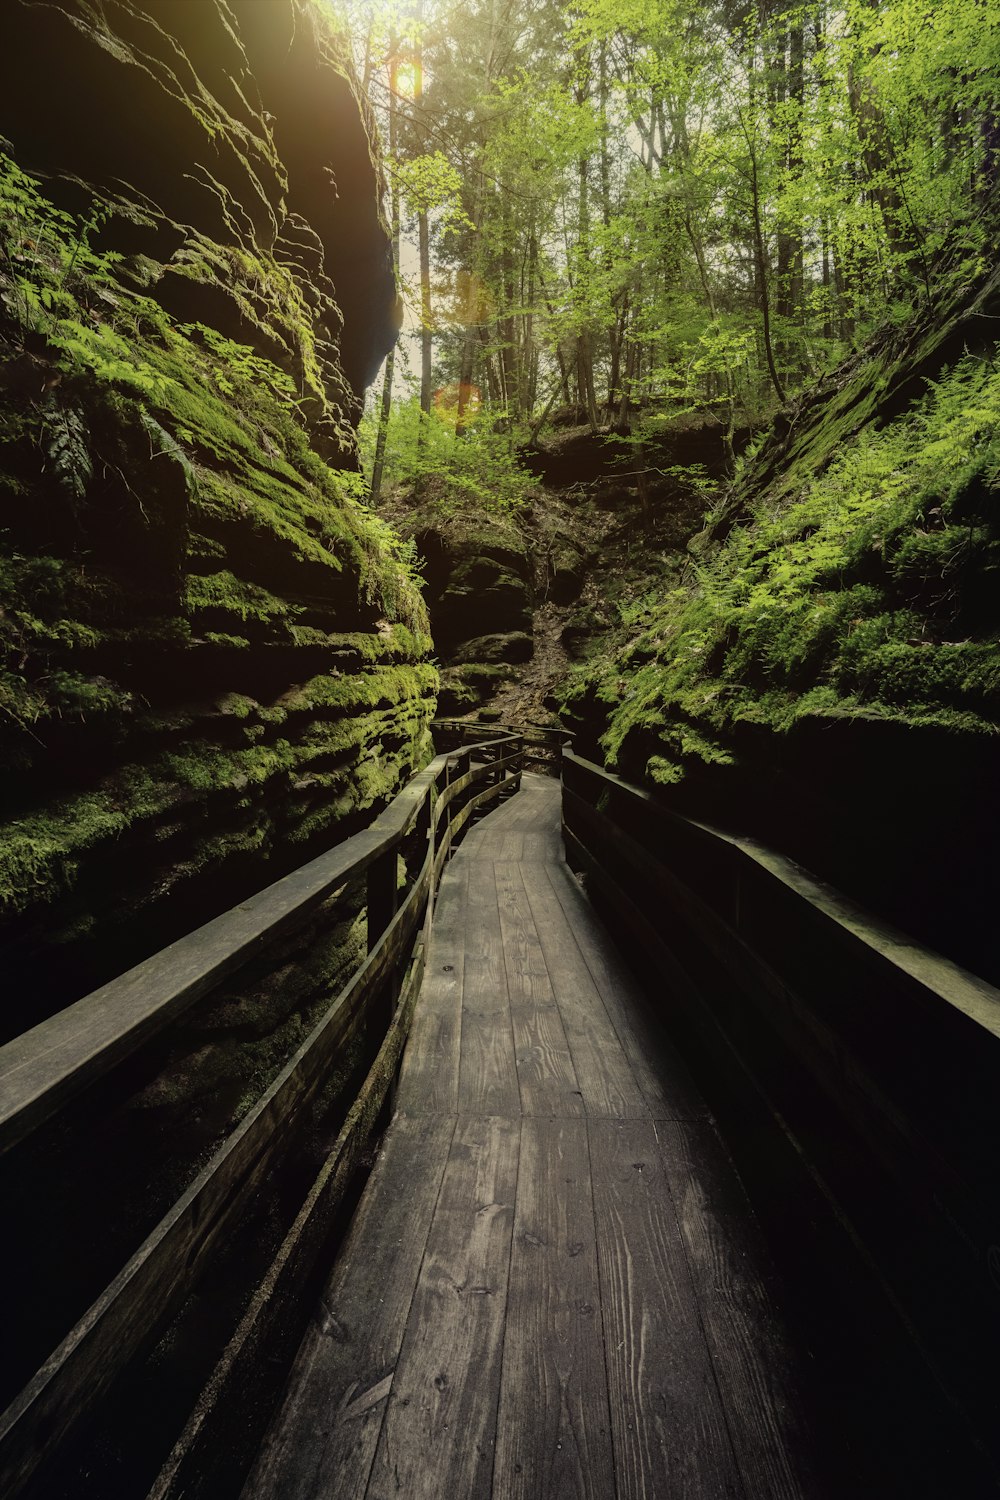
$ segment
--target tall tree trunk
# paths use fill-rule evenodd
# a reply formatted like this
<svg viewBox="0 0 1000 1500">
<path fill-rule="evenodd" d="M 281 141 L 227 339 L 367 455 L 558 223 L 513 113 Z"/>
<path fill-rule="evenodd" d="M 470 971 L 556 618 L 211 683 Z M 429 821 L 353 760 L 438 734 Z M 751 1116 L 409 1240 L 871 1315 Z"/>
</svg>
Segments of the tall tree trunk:
<svg viewBox="0 0 1000 1500">
<path fill-rule="evenodd" d="M 418 249 L 421 303 L 421 364 L 420 409 L 425 420 L 429 417 L 431 408 L 433 349 L 433 317 L 431 299 L 430 260 L 430 238 L 428 214 L 425 207 L 418 214 Z M 423 96 L 423 66 L 421 32 L 423 7 L 422 0 L 418 0 L 416 16 L 417 26 L 417 38 L 414 54 L 414 71 L 413 102 L 419 112 Z M 423 436 L 421 424 L 421 441 Z"/>
<path fill-rule="evenodd" d="M 433 339 L 430 275 L 430 248 L 428 214 L 424 212 L 418 215 L 418 243 L 421 296 L 421 371 L 420 406 L 422 414 L 426 417 L 430 415 L 432 392 Z"/>
<path fill-rule="evenodd" d="M 386 358 L 369 500 L 374 505 L 380 499 L 388 432 L 390 423 L 396 346 L 394 342 Z M 390 37 L 390 55 L 393 60 L 390 66 L 390 84 L 388 104 L 388 147 L 390 163 L 394 165 L 397 146 L 396 77 L 396 37 Z M 393 259 L 398 297 L 400 249 L 400 200 L 396 178 L 391 176 L 390 212 Z"/>
</svg>

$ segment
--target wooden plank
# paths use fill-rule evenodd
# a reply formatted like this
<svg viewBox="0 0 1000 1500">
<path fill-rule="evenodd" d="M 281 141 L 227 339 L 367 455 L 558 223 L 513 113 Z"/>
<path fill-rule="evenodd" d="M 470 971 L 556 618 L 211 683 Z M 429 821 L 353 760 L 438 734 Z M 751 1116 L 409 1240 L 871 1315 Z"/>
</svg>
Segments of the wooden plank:
<svg viewBox="0 0 1000 1500">
<path fill-rule="evenodd" d="M 134 968 L 0 1048 L 0 1150 L 6 1150 L 47 1119 L 87 1085 L 108 1072 L 143 1043 L 295 925 L 349 879 L 361 873 L 404 836 L 415 821 L 444 762 L 441 757 L 421 772 L 368 828 L 160 951 Z"/>
<path fill-rule="evenodd" d="M 588 1121 L 612 1419 L 620 1500 L 651 1500 L 668 1495 L 674 1500 L 734 1500 L 745 1495 L 701 1323 L 682 1238 L 673 1209 L 652 1124 L 639 1121 L 618 1122 L 593 1120 Z"/>
<path fill-rule="evenodd" d="M 649 1110 L 641 1088 L 582 953 L 575 928 L 570 922 L 542 866 L 523 866 L 521 874 L 573 1058 L 586 1114 L 598 1117 L 649 1119 Z M 595 921 L 592 912 L 578 912 L 576 922 Z"/>
<path fill-rule="evenodd" d="M 398 1108 L 411 1113 L 457 1113 L 465 950 L 467 862 L 460 859 L 451 865 L 442 881 L 428 951 L 425 977 L 404 1058 L 398 1096 Z"/>
<path fill-rule="evenodd" d="M 578 1116 L 584 1114 L 584 1103 L 563 1024 L 517 864 L 496 861 L 494 869 L 508 993 L 510 1001 L 521 1109 L 523 1115 L 552 1114 Z"/>
<path fill-rule="evenodd" d="M 269 1407 L 267 1363 L 288 1367 L 301 1325 L 303 1292 L 333 1230 L 337 1214 L 377 1128 L 383 1107 L 390 1094 L 409 1027 L 424 968 L 424 944 L 420 943 L 400 995 L 399 1005 L 386 1036 L 330 1152 L 315 1179 L 304 1202 L 203 1391 L 194 1410 L 146 1500 L 210 1500 L 232 1486 L 232 1448 L 243 1456 L 253 1451 Z M 222 1428 L 228 1428 L 225 1443 L 219 1439 Z M 361 1414 L 355 1401 L 351 1414 Z"/>
<path fill-rule="evenodd" d="M 270 1087 L 121 1271 L 0 1418 L 0 1482 L 15 1492 L 63 1439 L 71 1433 L 129 1360 L 188 1294 L 218 1240 L 287 1145 L 294 1123 L 325 1077 L 330 1059 L 351 1033 L 380 982 L 408 949 L 423 911 L 431 864 L 428 859 L 392 925 Z"/>
<path fill-rule="evenodd" d="M 670 1042 L 636 979 L 630 974 L 621 955 L 565 866 L 548 866 L 544 872 L 555 895 L 566 914 L 582 954 L 646 1102 L 651 1117 L 659 1119 L 707 1117 L 709 1111 L 677 1049 Z"/>
<path fill-rule="evenodd" d="M 586 1123 L 581 1120 L 524 1120 L 505 1338 L 493 1494 L 506 1500 L 607 1500 L 616 1495 Z"/>
<path fill-rule="evenodd" d="M 248 1500 L 304 1500 L 328 1489 L 334 1475 L 338 1495 L 360 1497 L 364 1492 L 386 1409 L 381 1394 L 394 1374 L 455 1127 L 454 1118 L 398 1115 L 386 1137 L 382 1152 L 298 1357 L 283 1406 L 266 1437 L 255 1470 L 243 1492 Z"/>
<path fill-rule="evenodd" d="M 524 834 L 522 859 L 526 862 L 546 862 L 558 860 L 562 851 L 557 828 L 547 831 L 529 831 Z"/>
<path fill-rule="evenodd" d="M 658 1122 L 655 1131 L 685 1243 L 687 1257 L 733 1441 L 748 1493 L 756 1500 L 807 1500 L 824 1493 L 824 1481 L 814 1467 L 815 1440 L 810 1442 L 798 1395 L 806 1380 L 793 1355 L 791 1341 L 777 1314 L 768 1283 L 771 1273 L 770 1260 L 737 1174 L 712 1123 L 702 1122 Z"/>
<path fill-rule="evenodd" d="M 474 860 L 469 863 L 459 1089 L 460 1113 L 518 1115 L 521 1111 L 511 1018 L 493 867 L 491 860 Z"/>
<path fill-rule="evenodd" d="M 367 1490 L 367 1500 L 442 1500 L 487 1500 L 492 1491 L 493 1454 L 516 1186 L 520 1122 L 496 1119 L 459 1119 L 433 1222 Z"/>
</svg>

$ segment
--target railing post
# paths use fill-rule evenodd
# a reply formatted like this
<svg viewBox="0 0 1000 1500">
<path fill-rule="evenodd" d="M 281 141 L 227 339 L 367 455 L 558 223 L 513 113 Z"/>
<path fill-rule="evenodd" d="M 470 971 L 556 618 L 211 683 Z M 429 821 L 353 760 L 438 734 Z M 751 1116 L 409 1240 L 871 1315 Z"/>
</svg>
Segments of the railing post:
<svg viewBox="0 0 1000 1500">
<path fill-rule="evenodd" d="M 367 943 L 369 954 L 375 948 L 395 915 L 398 904 L 398 884 L 397 880 L 398 858 L 397 848 L 395 844 L 369 867 L 367 882 Z M 396 1011 L 400 989 L 399 965 L 393 963 L 383 982 L 383 1003 L 384 1031 L 388 1030 Z"/>
<path fill-rule="evenodd" d="M 436 850 L 434 816 L 435 794 L 435 786 L 433 782 L 428 786 L 426 798 L 417 821 L 416 832 L 418 875 L 424 859 L 428 860 L 432 878 L 428 887 L 426 929 L 429 934 L 432 921 L 436 895 L 436 887 L 433 877 L 434 862 Z"/>
<path fill-rule="evenodd" d="M 456 779 L 466 774 L 471 769 L 471 750 L 464 750 L 459 754 L 456 765 L 457 774 Z M 468 786 L 453 806 L 453 811 L 460 811 L 474 794 L 473 786 Z M 449 849 L 449 862 L 454 856 L 454 845 Z"/>
<path fill-rule="evenodd" d="M 397 911 L 397 850 L 394 844 L 391 849 L 380 855 L 369 868 L 367 878 L 367 945 L 369 953 L 373 951 Z"/>
</svg>

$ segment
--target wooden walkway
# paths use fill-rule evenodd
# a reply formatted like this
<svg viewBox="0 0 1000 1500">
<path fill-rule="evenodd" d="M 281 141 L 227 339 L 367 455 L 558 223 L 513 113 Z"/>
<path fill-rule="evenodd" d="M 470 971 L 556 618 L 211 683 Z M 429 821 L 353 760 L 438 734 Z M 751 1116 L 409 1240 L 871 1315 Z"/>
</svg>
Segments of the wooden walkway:
<svg viewBox="0 0 1000 1500">
<path fill-rule="evenodd" d="M 525 775 L 522 791 L 472 830 L 443 878 L 423 988 L 404 1062 L 395 1118 L 297 1360 L 284 1401 L 245 1490 L 246 1499 L 563 1500 L 715 1500 L 815 1500 L 826 1488 L 805 1457 L 812 1447 L 798 1408 L 799 1371 L 773 1306 L 769 1265 L 748 1205 L 704 1104 L 660 1032 L 560 856 L 558 783 Z"/>
</svg>

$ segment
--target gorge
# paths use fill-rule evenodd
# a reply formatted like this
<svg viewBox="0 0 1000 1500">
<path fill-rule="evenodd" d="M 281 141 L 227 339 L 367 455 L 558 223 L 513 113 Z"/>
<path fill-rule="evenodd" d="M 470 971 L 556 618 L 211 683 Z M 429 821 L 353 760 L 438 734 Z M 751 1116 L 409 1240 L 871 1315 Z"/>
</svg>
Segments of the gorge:
<svg viewBox="0 0 1000 1500">
<path fill-rule="evenodd" d="M 626 1198 L 637 1244 L 646 1232 L 645 1157 L 658 1152 L 672 1224 L 642 1264 L 699 1289 L 724 1285 L 718 1370 L 782 1281 L 797 1285 L 806 1362 L 847 1382 L 849 1340 L 877 1327 L 871 1370 L 842 1401 L 845 1452 L 795 1474 L 777 1374 L 746 1457 L 729 1407 L 735 1493 L 836 1500 L 850 1494 L 986 1497 L 1000 1484 L 987 1348 L 1000 1321 L 995 1146 L 1000 679 L 1000 276 L 996 264 L 1000 22 L 975 0 L 949 0 L 931 17 L 898 0 L 841 8 L 661 0 L 374 5 L 307 0 L 6 0 L 0 57 L 0 1186 L 12 1225 L 0 1471 L 27 1500 L 244 1496 L 308 1319 L 322 1348 L 351 1347 L 368 1308 L 341 1326 L 320 1285 L 353 1223 L 366 1226 L 375 1269 L 410 1241 L 403 1197 L 378 1236 L 363 1191 L 408 1130 L 420 1147 L 395 1178 L 418 1191 L 450 1130 L 437 1185 L 501 1162 L 507 1138 L 559 1141 L 524 1151 L 518 1190 L 477 1184 L 470 1243 L 506 1228 L 512 1283 L 563 1183 L 587 1183 L 589 1224 L 541 1300 L 543 1387 L 598 1305 L 597 1240 Z M 358 1496 L 391 1482 L 383 1431 L 465 1388 L 443 1366 L 408 1414 L 388 1353 L 350 1381 L 330 1409 L 371 1447 Z M 745 1280 L 723 1220 L 746 1188 L 780 1270 Z M 447 1276 L 466 1336 L 496 1288 L 464 1243 Z M 470 1343 L 493 1403 L 475 1459 L 488 1467 L 513 1357 Z M 529 1494 L 507 1431 L 483 1495 Z M 882 1452 L 862 1392 L 896 1378 Z M 749 1386 L 784 1368 L 777 1335 L 752 1351 Z M 907 1434 L 909 1400 L 928 1432 L 940 1420 L 940 1451 L 925 1458 Z M 676 1062 L 677 1101 L 649 1079 L 658 1047 Z M 430 1305 L 452 1307 L 420 1254 L 412 1270 Z M 109 1367 L 72 1375 L 92 1334 Z M 584 1462 L 569 1491 L 604 1500 Z M 633 965 L 616 969 L 596 912 Z M 542 1161 L 550 1198 L 528 1183 Z"/>
</svg>

